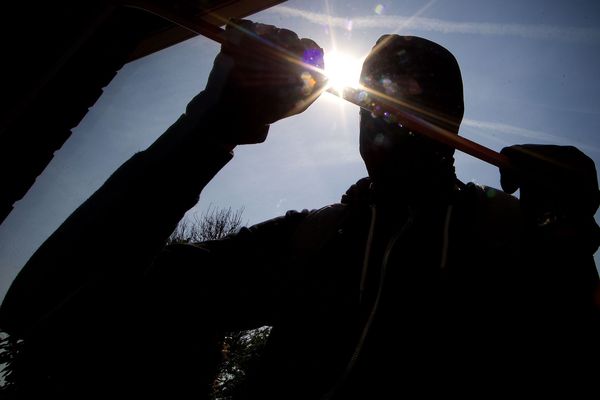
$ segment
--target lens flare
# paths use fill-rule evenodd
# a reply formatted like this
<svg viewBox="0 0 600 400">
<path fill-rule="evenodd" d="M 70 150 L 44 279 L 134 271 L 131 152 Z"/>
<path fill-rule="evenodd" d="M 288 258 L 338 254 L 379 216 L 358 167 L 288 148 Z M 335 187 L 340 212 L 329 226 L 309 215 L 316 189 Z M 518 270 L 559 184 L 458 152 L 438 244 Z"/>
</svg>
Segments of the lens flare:
<svg viewBox="0 0 600 400">
<path fill-rule="evenodd" d="M 335 51 L 325 53 L 325 74 L 328 80 L 328 87 L 332 88 L 339 93 L 341 93 L 345 87 L 350 87 L 357 88 L 359 83 L 360 73 L 362 66 L 362 60 L 345 53 L 333 50 Z"/>
<path fill-rule="evenodd" d="M 303 83 L 301 89 L 302 93 L 304 96 L 308 96 L 312 93 L 315 86 L 317 82 L 314 78 L 310 72 L 303 72 L 301 75 L 301 79 Z"/>
</svg>

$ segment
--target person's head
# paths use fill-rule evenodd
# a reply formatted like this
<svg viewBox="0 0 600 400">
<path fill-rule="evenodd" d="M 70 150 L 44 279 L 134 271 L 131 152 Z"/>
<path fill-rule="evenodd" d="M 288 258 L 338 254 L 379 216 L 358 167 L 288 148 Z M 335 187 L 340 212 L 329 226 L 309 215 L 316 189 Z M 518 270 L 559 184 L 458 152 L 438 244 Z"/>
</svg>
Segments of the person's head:
<svg viewBox="0 0 600 400">
<path fill-rule="evenodd" d="M 452 54 L 442 46 L 423 38 L 410 36 L 384 35 L 377 42 L 363 64 L 361 75 L 361 84 L 374 94 L 379 93 L 394 99 L 404 107 L 425 120 L 457 134 L 464 110 L 462 80 L 458 63 Z M 361 109 L 360 136 L 360 152 L 370 176 L 376 183 L 389 184 L 409 184 L 420 180 L 447 174 L 450 168 L 453 177 L 453 149 L 421 136 L 416 132 L 410 132 L 397 121 L 383 116 L 373 117 L 371 113 Z"/>
</svg>

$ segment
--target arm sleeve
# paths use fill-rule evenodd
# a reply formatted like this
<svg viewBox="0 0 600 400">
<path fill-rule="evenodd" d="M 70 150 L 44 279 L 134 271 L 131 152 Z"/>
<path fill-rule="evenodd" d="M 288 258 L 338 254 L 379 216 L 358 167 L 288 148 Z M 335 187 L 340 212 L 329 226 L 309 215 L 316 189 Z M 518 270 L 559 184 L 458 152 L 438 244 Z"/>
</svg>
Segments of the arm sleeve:
<svg viewBox="0 0 600 400">
<path fill-rule="evenodd" d="M 11 286 L 0 309 L 0 326 L 7 331 L 21 335 L 67 303 L 81 302 L 82 293 L 89 297 L 95 289 L 108 297 L 115 287 L 126 287 L 141 275 L 161 249 L 166 240 L 186 211 L 196 203 L 202 189 L 232 157 L 231 153 L 215 139 L 224 128 L 210 118 L 212 102 L 203 92 L 191 101 L 183 115 L 149 148 L 135 155 L 125 163 L 51 235 L 26 264 Z"/>
</svg>

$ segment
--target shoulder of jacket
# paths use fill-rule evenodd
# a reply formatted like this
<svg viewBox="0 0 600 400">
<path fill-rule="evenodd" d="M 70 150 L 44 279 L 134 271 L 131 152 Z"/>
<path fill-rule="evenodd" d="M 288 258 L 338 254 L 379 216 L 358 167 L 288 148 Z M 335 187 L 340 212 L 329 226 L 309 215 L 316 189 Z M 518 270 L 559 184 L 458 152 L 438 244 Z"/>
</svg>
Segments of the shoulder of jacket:
<svg viewBox="0 0 600 400">
<path fill-rule="evenodd" d="M 473 226 L 474 234 L 484 243 L 491 248 L 512 248 L 516 251 L 522 238 L 523 230 L 523 222 L 521 209 L 519 199 L 496 188 L 488 186 L 469 183 L 466 188 L 470 210 L 473 220 Z"/>
<path fill-rule="evenodd" d="M 338 235 L 341 228 L 349 215 L 349 208 L 346 204 L 336 203 L 308 212 L 303 221 L 299 224 L 295 234 L 295 241 L 298 248 L 305 249 L 316 249 L 322 247 L 331 240 Z"/>
<path fill-rule="evenodd" d="M 467 186 L 467 190 L 474 192 L 478 203 L 479 211 L 485 214 L 485 217 L 495 220 L 508 218 L 509 221 L 518 219 L 521 215 L 519 199 L 512 195 L 506 193 L 499 189 L 489 186 L 470 183 Z"/>
<path fill-rule="evenodd" d="M 238 242 L 254 242 L 262 240 L 267 240 L 272 242 L 293 240 L 295 242 L 311 242 L 318 243 L 326 240 L 332 233 L 337 231 L 337 227 L 345 220 L 347 213 L 347 206 L 342 204 L 333 204 L 317 209 L 310 210 L 306 209 L 300 211 L 294 210 L 289 210 L 283 215 L 256 224 L 248 227 L 243 227 L 233 234 L 229 235 L 224 239 L 232 240 Z M 217 240 L 216 242 L 221 242 L 224 240 Z"/>
<path fill-rule="evenodd" d="M 318 209 L 313 210 L 309 212 L 306 217 L 307 220 L 318 221 L 325 223 L 333 223 L 337 221 L 343 220 L 347 214 L 348 210 L 348 206 L 344 204 L 338 203 L 334 203 L 336 204 L 331 204 Z"/>
</svg>

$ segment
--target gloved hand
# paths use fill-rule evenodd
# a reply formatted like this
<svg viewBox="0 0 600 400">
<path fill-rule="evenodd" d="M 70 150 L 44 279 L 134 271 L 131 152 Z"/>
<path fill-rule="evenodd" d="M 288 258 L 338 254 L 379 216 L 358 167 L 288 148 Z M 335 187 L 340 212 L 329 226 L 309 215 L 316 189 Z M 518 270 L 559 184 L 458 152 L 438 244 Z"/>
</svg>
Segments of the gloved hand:
<svg viewBox="0 0 600 400">
<path fill-rule="evenodd" d="M 278 120 L 304 111 L 318 98 L 324 85 L 324 77 L 315 70 L 324 68 L 323 51 L 314 41 L 305 38 L 301 39 L 292 31 L 246 20 L 233 20 L 226 26 L 226 40 L 216 58 L 205 91 L 214 98 L 215 105 L 213 118 L 219 125 L 222 121 L 224 129 L 218 134 L 225 135 L 222 139 L 225 143 L 238 144 L 259 143 L 266 139 L 268 125 Z"/>
<path fill-rule="evenodd" d="M 557 239 L 577 242 L 593 251 L 597 249 L 600 239 L 599 229 L 593 218 L 600 202 L 596 170 L 593 160 L 574 147 L 570 146 L 542 145 L 525 144 L 512 146 L 502 149 L 501 153 L 508 157 L 513 169 L 501 169 L 501 184 L 504 191 L 512 193 L 519 189 L 522 209 L 528 221 L 550 233 Z"/>
</svg>

